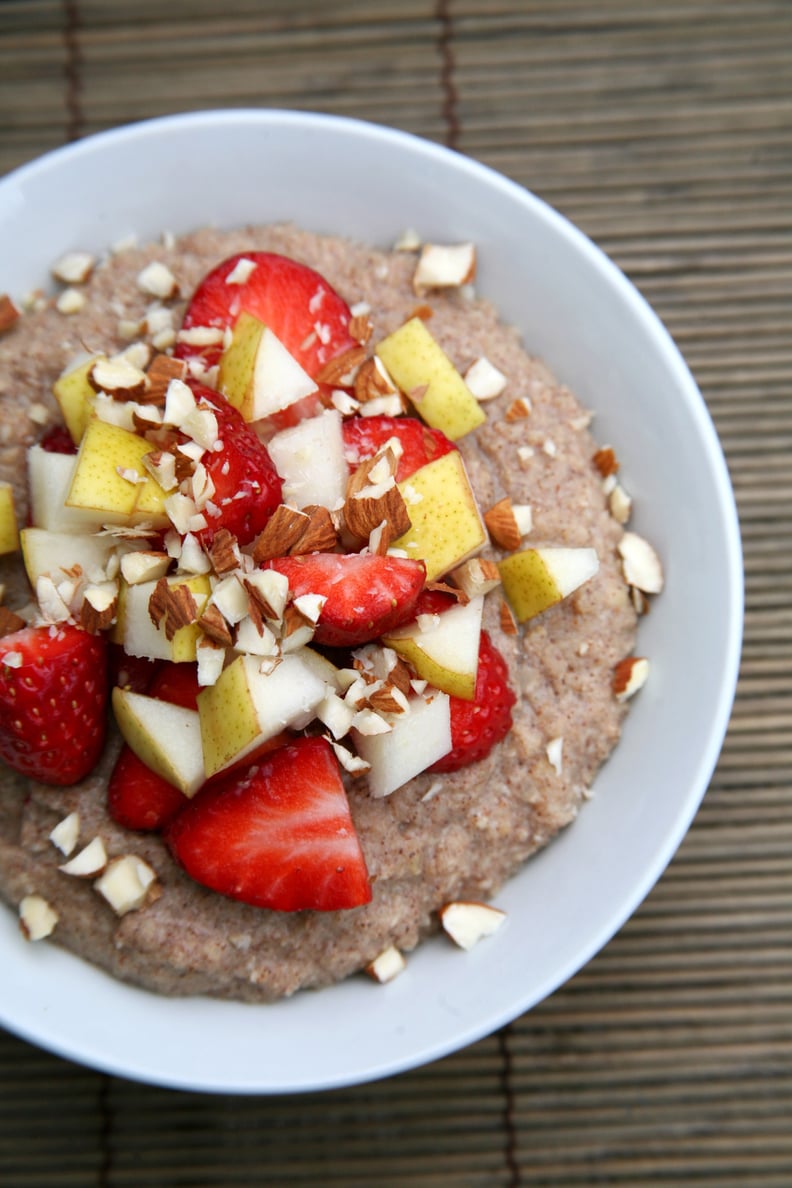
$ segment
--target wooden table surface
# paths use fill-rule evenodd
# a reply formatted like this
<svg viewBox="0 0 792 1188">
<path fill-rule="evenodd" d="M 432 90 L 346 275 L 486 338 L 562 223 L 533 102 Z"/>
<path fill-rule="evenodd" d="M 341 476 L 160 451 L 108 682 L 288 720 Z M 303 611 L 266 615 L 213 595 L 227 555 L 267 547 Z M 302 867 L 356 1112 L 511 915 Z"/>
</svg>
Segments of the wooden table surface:
<svg viewBox="0 0 792 1188">
<path fill-rule="evenodd" d="M 791 0 L 458 0 L 379 3 L 375 0 L 137 0 L 4 0 L 0 5 L 0 174 L 67 140 L 143 117 L 212 106 L 278 106 L 335 112 L 393 125 L 446 144 L 494 166 L 549 201 L 599 243 L 646 295 L 676 338 L 703 392 L 724 445 L 737 496 L 744 537 L 747 601 L 743 663 L 732 723 L 709 791 L 686 840 L 659 884 L 620 934 L 564 988 L 503 1031 L 428 1067 L 375 1085 L 290 1099 L 201 1096 L 137 1085 L 76 1066 L 0 1033 L 0 1183 L 11 1186 L 305 1184 L 448 1185 L 705 1184 L 788 1187 L 792 1182 L 792 352 L 792 8 Z"/>
</svg>

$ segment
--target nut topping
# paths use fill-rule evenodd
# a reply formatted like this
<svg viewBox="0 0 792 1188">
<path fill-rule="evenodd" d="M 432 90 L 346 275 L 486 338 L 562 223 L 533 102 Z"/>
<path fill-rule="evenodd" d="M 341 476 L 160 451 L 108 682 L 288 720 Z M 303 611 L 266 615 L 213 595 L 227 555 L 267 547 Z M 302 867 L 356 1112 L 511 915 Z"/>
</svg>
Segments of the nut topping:
<svg viewBox="0 0 792 1188">
<path fill-rule="evenodd" d="M 0 294 L 0 332 L 10 329 L 20 317 L 20 312 L 7 294 Z"/>
<path fill-rule="evenodd" d="M 612 682 L 612 688 L 617 700 L 623 702 L 631 698 L 645 683 L 649 674 L 649 662 L 646 658 L 631 656 L 624 659 L 617 664 L 614 670 Z"/>
<path fill-rule="evenodd" d="M 487 528 L 496 544 L 501 548 L 507 551 L 516 551 L 520 546 L 522 537 L 512 505 L 511 501 L 508 497 L 504 497 L 485 513 L 483 517 Z"/>
</svg>

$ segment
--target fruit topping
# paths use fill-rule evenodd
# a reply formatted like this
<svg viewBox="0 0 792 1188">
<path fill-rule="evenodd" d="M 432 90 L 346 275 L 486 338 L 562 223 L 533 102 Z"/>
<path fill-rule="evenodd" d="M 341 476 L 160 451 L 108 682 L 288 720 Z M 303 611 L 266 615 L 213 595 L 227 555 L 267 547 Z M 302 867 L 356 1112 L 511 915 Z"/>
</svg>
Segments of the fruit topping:
<svg viewBox="0 0 792 1188">
<path fill-rule="evenodd" d="M 195 881 L 224 895 L 258 906 L 281 911 L 315 910 L 326 911 L 350 908 L 367 903 L 371 897 L 370 883 L 337 762 L 329 744 L 320 738 L 302 738 L 282 747 L 251 768 L 201 792 L 165 831 L 173 857 Z"/>
<path fill-rule="evenodd" d="M 195 328 L 232 329 L 243 310 L 265 325 L 312 379 L 316 380 L 322 368 L 332 359 L 358 346 L 349 329 L 351 314 L 348 306 L 323 277 L 312 269 L 287 257 L 267 252 L 251 252 L 227 259 L 210 272 L 199 285 L 189 303 L 184 317 L 183 330 L 188 332 Z M 207 369 L 220 362 L 223 334 L 219 340 L 202 347 L 192 343 L 182 334 L 174 352 L 179 358 L 200 360 Z"/>
<path fill-rule="evenodd" d="M 314 594 L 324 599 L 316 626 L 315 639 L 317 643 L 335 647 L 355 647 L 384 635 L 413 617 L 417 601 L 425 582 L 425 565 L 420 561 L 399 557 L 368 554 L 342 554 L 319 553 L 306 556 L 282 557 L 266 562 L 266 566 L 284 575 L 294 596 Z"/>
<path fill-rule="evenodd" d="M 457 448 L 441 430 L 431 428 L 415 417 L 396 417 L 379 415 L 348 419 L 343 424 L 344 447 L 347 459 L 353 468 L 362 462 L 377 455 L 387 443 L 396 438 L 398 445 L 398 466 L 395 477 L 399 483 L 408 478 L 418 469 L 437 458 Z"/>
<path fill-rule="evenodd" d="M 430 767 L 433 772 L 450 772 L 485 758 L 496 744 L 506 736 L 512 725 L 511 711 L 516 699 L 509 682 L 506 662 L 491 641 L 487 632 L 481 632 L 475 691 L 472 701 L 451 695 L 450 704 L 452 749 Z"/>
<path fill-rule="evenodd" d="M 79 781 L 93 769 L 100 755 L 105 735 L 107 688 L 106 640 L 102 637 L 91 635 L 77 627 L 66 624 L 59 626 L 31 626 L 7 635 L 0 642 L 0 756 L 14 769 L 34 779 L 57 785 L 68 785 Z"/>
</svg>

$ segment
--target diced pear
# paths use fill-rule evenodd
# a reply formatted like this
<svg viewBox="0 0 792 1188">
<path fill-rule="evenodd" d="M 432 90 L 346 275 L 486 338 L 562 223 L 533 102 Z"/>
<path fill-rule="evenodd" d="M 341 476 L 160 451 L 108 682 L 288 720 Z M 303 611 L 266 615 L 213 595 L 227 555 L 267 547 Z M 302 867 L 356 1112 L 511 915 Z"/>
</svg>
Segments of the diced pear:
<svg viewBox="0 0 792 1188">
<path fill-rule="evenodd" d="M 315 504 L 332 509 L 343 504 L 349 475 L 349 467 L 345 458 L 341 415 L 336 409 L 329 409 L 316 416 L 304 419 L 295 426 L 274 435 L 268 443 L 268 450 L 278 473 L 283 480 L 283 501 L 298 509 Z"/>
<path fill-rule="evenodd" d="M 16 552 L 19 548 L 20 542 L 14 500 L 13 489 L 10 483 L 3 480 L 0 484 L 0 555 Z"/>
<path fill-rule="evenodd" d="M 66 507 L 65 500 L 75 470 L 76 456 L 49 452 L 38 445 L 30 446 L 27 454 L 31 517 L 33 525 L 54 532 L 87 533 L 96 531 L 101 527 L 102 515 L 94 509 Z"/>
<path fill-rule="evenodd" d="M 218 375 L 218 388 L 248 421 L 255 421 L 285 408 L 317 390 L 317 385 L 267 326 L 250 313 L 242 310 L 235 324 L 231 342 L 221 356 Z"/>
<path fill-rule="evenodd" d="M 113 632 L 113 641 L 121 644 L 128 655 L 181 662 L 187 662 L 196 660 L 196 648 L 201 632 L 195 623 L 177 629 L 171 640 L 167 639 L 163 623 L 156 627 L 149 614 L 149 601 L 157 584 L 154 580 L 131 585 L 122 580 L 120 585 L 116 625 Z M 175 576 L 168 579 L 169 585 L 186 585 L 192 594 L 196 604 L 196 613 L 199 618 L 207 603 L 212 589 L 207 575 L 194 575 L 189 577 Z"/>
<path fill-rule="evenodd" d="M 356 730 L 352 731 L 357 751 L 360 757 L 369 763 L 368 782 L 371 795 L 377 799 L 387 796 L 447 754 L 452 748 L 449 698 L 445 693 L 437 692 L 430 698 L 411 698 L 410 711 L 395 718 L 392 730 L 386 733 L 365 735 Z"/>
<path fill-rule="evenodd" d="M 403 550 L 408 557 L 425 560 L 428 582 L 441 576 L 480 550 L 488 541 L 487 533 L 460 454 L 454 450 L 421 467 L 399 485 L 411 522 L 411 527 L 405 534 L 393 541 L 393 547 Z"/>
<path fill-rule="evenodd" d="M 89 509 L 101 513 L 103 520 L 124 522 L 145 519 L 164 527 L 169 523 L 164 508 L 165 493 L 147 473 L 142 460 L 152 449 L 151 444 L 137 434 L 95 418 L 90 421 L 83 435 L 71 483 L 65 501 L 68 507 Z M 139 501 L 145 513 L 135 517 Z M 144 481 L 135 482 L 135 475 Z"/>
<path fill-rule="evenodd" d="M 414 316 L 376 346 L 376 353 L 393 379 L 414 404 L 423 420 L 429 425 L 442 431 L 452 440 L 456 440 L 475 429 L 486 421 L 486 415 L 466 384 L 461 375 L 420 318 Z"/>
<path fill-rule="evenodd" d="M 283 658 L 271 672 L 261 673 L 259 658 L 243 654 L 226 667 L 214 685 L 201 691 L 198 698 L 205 767 L 208 775 L 212 775 L 250 754 L 261 744 L 312 713 L 324 698 L 327 686 L 312 664 L 306 663 L 298 652 Z"/>
<path fill-rule="evenodd" d="M 89 373 L 97 360 L 104 359 L 105 355 L 97 354 L 69 369 L 60 376 L 53 386 L 53 392 L 61 410 L 67 428 L 75 444 L 79 445 L 87 425 L 93 414 L 93 404 L 96 394 L 88 378 Z"/>
<path fill-rule="evenodd" d="M 478 662 L 483 604 L 483 597 L 476 597 L 464 605 L 458 604 L 435 616 L 424 616 L 383 638 L 383 643 L 396 651 L 413 666 L 418 675 L 436 688 L 461 699 L 470 700 L 474 698 Z"/>
<path fill-rule="evenodd" d="M 67 576 L 67 572 L 79 566 L 85 576 L 92 580 L 102 580 L 107 563 L 115 544 L 112 538 L 84 534 L 80 535 L 47 531 L 36 527 L 23 528 L 20 534 L 23 559 L 28 578 L 34 588 L 40 575 L 47 574 L 57 583 Z"/>
<path fill-rule="evenodd" d="M 528 549 L 510 555 L 498 563 L 504 593 L 517 620 L 525 622 L 561 601 L 597 573 L 600 564 L 594 548 L 577 548 L 549 547 Z"/>
<path fill-rule="evenodd" d="M 129 746 L 146 765 L 190 798 L 205 781 L 199 717 L 196 711 L 117 686 L 113 688 L 112 701 L 115 718 L 122 735 Z"/>
</svg>

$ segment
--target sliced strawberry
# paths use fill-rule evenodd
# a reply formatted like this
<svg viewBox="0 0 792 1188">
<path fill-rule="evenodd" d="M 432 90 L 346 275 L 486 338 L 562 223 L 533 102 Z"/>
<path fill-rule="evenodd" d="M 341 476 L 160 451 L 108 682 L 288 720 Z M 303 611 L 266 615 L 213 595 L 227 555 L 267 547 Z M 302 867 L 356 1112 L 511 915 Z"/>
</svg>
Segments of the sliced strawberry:
<svg viewBox="0 0 792 1188">
<path fill-rule="evenodd" d="M 315 379 L 325 364 L 338 355 L 358 345 L 348 330 L 351 314 L 348 305 L 320 274 L 305 265 L 287 257 L 269 252 L 249 252 L 226 259 L 210 272 L 197 287 L 184 315 L 183 328 L 233 326 L 243 309 L 266 324 L 311 377 Z M 198 348 L 182 342 L 177 345 L 175 353 L 180 358 L 201 357 L 207 367 L 218 363 L 222 347 Z M 227 278 L 244 258 L 256 264 L 246 281 L 240 284 L 226 282 Z"/>
<path fill-rule="evenodd" d="M 314 553 L 300 556 L 276 558 L 263 565 L 284 574 L 295 597 L 307 594 L 318 594 L 326 599 L 319 617 L 314 638 L 317 643 L 333 647 L 354 647 L 374 639 L 414 617 L 416 602 L 424 584 L 426 572 L 423 561 L 371 554 L 353 554 Z"/>
<path fill-rule="evenodd" d="M 63 425 L 58 424 L 51 427 L 45 432 L 39 443 L 42 449 L 49 452 L 71 455 L 77 453 L 77 448 L 67 428 Z"/>
<path fill-rule="evenodd" d="M 22 774 L 49 784 L 70 785 L 90 774 L 98 759 L 104 743 L 108 689 L 106 643 L 103 637 L 92 635 L 73 625 L 26 627 L 0 639 L 0 758 Z"/>
<path fill-rule="evenodd" d="M 403 449 L 396 475 L 397 482 L 403 481 L 421 467 L 457 448 L 440 430 L 428 427 L 417 418 L 379 415 L 368 417 L 354 417 L 344 421 L 343 426 L 344 445 L 347 459 L 353 467 L 365 460 L 374 456 L 390 438 L 397 437 Z"/>
<path fill-rule="evenodd" d="M 282 483 L 265 446 L 235 408 L 221 394 L 191 380 L 190 385 L 197 400 L 204 400 L 215 411 L 222 449 L 206 452 L 203 462 L 215 488 L 211 501 L 220 514 L 207 515 L 208 526 L 195 534 L 207 546 L 219 528 L 223 527 L 236 536 L 240 544 L 246 544 L 260 532 L 281 500 Z"/>
<path fill-rule="evenodd" d="M 127 744 L 123 745 L 108 784 L 107 804 L 110 815 L 121 826 L 134 830 L 147 831 L 161 829 L 181 811 L 188 802 L 183 793 L 148 767 Z"/>
<path fill-rule="evenodd" d="M 166 830 L 165 835 L 175 860 L 199 883 L 228 897 L 275 911 L 338 910 L 362 905 L 371 899 L 371 889 L 365 863 L 336 760 L 328 743 L 321 738 L 301 738 L 276 750 L 261 763 L 214 786 L 203 788 Z"/>
<path fill-rule="evenodd" d="M 201 687 L 198 682 L 197 663 L 178 663 L 169 661 L 162 664 L 147 690 L 148 695 L 187 709 L 197 710 L 197 697 Z"/>
<path fill-rule="evenodd" d="M 429 769 L 434 772 L 450 772 L 483 759 L 508 732 L 512 724 L 511 710 L 516 698 L 508 682 L 508 669 L 505 661 L 486 633 L 482 631 L 479 652 L 479 660 L 474 700 L 470 701 L 450 696 L 451 716 L 452 750 Z"/>
<path fill-rule="evenodd" d="M 143 693 L 147 691 L 155 674 L 159 671 L 163 662 L 145 657 L 137 657 L 129 656 L 119 644 L 110 643 L 108 646 L 109 680 L 110 685 L 118 685 L 136 692 Z"/>
</svg>

